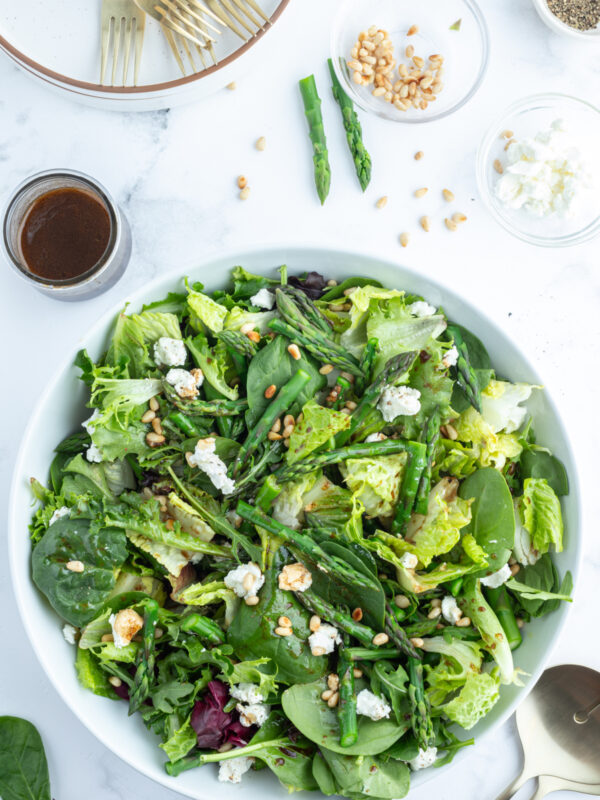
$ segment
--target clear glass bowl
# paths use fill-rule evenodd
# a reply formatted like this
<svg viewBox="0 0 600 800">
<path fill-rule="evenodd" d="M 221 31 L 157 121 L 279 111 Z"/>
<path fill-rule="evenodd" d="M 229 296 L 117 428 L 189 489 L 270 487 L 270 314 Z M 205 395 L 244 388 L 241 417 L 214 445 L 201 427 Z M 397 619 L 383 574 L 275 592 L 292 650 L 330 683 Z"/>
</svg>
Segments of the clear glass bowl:
<svg viewBox="0 0 600 800">
<path fill-rule="evenodd" d="M 600 153 L 596 144 L 600 139 L 600 111 L 588 102 L 567 95 L 557 94 L 540 94 L 521 99 L 509 107 L 492 125 L 485 136 L 478 151 L 476 168 L 479 191 L 492 215 L 505 229 L 518 238 L 535 245 L 557 247 L 574 245 L 591 239 L 600 232 Z M 585 188 L 580 211 L 572 217 L 565 217 L 556 213 L 540 218 L 523 209 L 511 209 L 502 204 L 496 195 L 496 184 L 500 177 L 493 164 L 497 158 L 503 165 L 506 159 L 504 131 L 511 131 L 516 139 L 532 138 L 541 131 L 549 130 L 555 120 L 561 119 L 575 146 L 580 150 L 589 174 L 589 185 Z"/>
<path fill-rule="evenodd" d="M 489 35 L 483 15 L 474 0 L 422 0 L 418 3 L 407 3 L 400 0 L 343 0 L 333 26 L 331 42 L 331 50 L 335 71 L 346 92 L 360 108 L 388 120 L 410 124 L 426 123 L 446 117 L 459 109 L 476 93 L 482 82 L 488 65 L 489 47 Z M 414 46 L 415 54 L 427 59 L 430 54 L 441 54 L 444 58 L 444 86 L 434 103 L 424 110 L 411 108 L 407 111 L 398 110 L 391 104 L 372 94 L 373 85 L 361 86 L 355 83 L 347 63 L 360 32 L 368 29 L 372 24 L 387 31 L 393 44 L 396 61 L 395 76 L 400 61 L 407 62 L 403 52 L 410 43 Z M 420 29 L 415 35 L 407 37 L 407 31 L 414 24 Z M 460 30 L 451 30 L 451 26 L 461 19 Z"/>
</svg>

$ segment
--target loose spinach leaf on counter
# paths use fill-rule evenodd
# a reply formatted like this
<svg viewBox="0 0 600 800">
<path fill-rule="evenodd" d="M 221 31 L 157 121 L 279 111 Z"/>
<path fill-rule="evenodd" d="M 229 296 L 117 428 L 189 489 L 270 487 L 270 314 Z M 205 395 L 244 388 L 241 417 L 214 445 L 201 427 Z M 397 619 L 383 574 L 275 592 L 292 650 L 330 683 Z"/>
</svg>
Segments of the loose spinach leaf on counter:
<svg viewBox="0 0 600 800">
<path fill-rule="evenodd" d="M 475 498 L 471 508 L 472 517 L 467 527 L 463 529 L 463 534 L 468 533 L 473 535 L 477 543 L 487 553 L 489 566 L 488 572 L 501 568 L 508 560 L 514 546 L 515 524 L 513 501 L 508 487 L 502 475 L 496 470 L 490 467 L 478 470 L 464 480 L 460 487 L 459 494 L 463 499 Z"/>
<path fill-rule="evenodd" d="M 1 716 L 0 721 L 0 797 L 4 800 L 50 800 L 51 796 L 47 762 L 42 740 L 37 730 L 33 724 L 23 719 L 10 716 Z"/>
</svg>

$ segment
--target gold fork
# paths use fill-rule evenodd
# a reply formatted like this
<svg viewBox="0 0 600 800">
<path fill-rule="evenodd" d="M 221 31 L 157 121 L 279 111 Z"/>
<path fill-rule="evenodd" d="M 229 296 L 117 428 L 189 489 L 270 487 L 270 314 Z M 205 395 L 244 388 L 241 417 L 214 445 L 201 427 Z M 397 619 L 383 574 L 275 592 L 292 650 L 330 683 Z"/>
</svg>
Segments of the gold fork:
<svg viewBox="0 0 600 800">
<path fill-rule="evenodd" d="M 101 19 L 101 66 L 100 83 L 104 85 L 105 73 L 112 47 L 112 59 L 111 86 L 116 85 L 121 43 L 123 44 L 122 85 L 126 85 L 129 69 L 131 47 L 133 43 L 134 51 L 134 65 L 133 86 L 137 85 L 142 52 L 145 24 L 145 14 L 138 8 L 132 0 L 102 0 Z"/>
</svg>

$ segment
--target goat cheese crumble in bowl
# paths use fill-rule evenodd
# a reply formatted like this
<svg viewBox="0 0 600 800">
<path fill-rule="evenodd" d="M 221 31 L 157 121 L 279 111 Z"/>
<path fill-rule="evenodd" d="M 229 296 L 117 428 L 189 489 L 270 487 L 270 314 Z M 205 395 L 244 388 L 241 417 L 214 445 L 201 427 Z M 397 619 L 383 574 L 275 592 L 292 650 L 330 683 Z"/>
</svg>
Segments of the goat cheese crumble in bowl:
<svg viewBox="0 0 600 800">
<path fill-rule="evenodd" d="M 600 204 L 597 199 L 600 188 L 600 158 L 596 144 L 600 137 L 600 111 L 588 102 L 563 94 L 542 94 L 524 98 L 511 105 L 491 126 L 480 145 L 476 166 L 479 191 L 492 215 L 511 234 L 531 244 L 554 247 L 575 245 L 593 238 L 600 230 Z"/>
</svg>

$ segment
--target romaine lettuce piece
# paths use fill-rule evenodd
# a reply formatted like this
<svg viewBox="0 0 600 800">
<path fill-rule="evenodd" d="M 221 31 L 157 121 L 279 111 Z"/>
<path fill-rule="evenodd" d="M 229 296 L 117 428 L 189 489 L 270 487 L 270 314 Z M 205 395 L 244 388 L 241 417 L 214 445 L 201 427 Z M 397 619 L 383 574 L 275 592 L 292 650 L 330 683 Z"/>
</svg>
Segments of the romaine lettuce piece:
<svg viewBox="0 0 600 800">
<path fill-rule="evenodd" d="M 119 314 L 105 361 L 108 366 L 115 366 L 126 361 L 129 378 L 140 378 L 146 375 L 155 368 L 151 346 L 160 338 L 165 337 L 177 339 L 182 339 L 178 318 L 175 314 L 149 311 L 144 311 L 139 314 L 126 315 L 123 311 Z"/>
<path fill-rule="evenodd" d="M 287 482 L 282 486 L 282 490 L 273 503 L 272 508 L 272 515 L 275 520 L 293 529 L 299 528 L 304 515 L 304 510 L 306 503 L 305 496 L 312 489 L 320 475 L 319 471 L 303 476 L 297 480 Z"/>
<path fill-rule="evenodd" d="M 522 447 L 514 433 L 496 433 L 491 425 L 487 423 L 483 416 L 473 408 L 469 408 L 461 413 L 457 420 L 453 422 L 460 442 L 471 444 L 473 449 L 478 452 L 478 464 L 482 467 L 492 466 L 500 471 L 504 468 L 507 459 L 516 459 L 522 451 Z"/>
<path fill-rule="evenodd" d="M 379 349 L 375 366 L 375 374 L 382 369 L 389 358 L 402 352 L 423 350 L 445 330 L 447 323 L 443 315 L 435 315 L 424 317 L 413 316 L 402 297 L 396 297 L 389 300 L 379 301 L 375 300 L 370 303 L 368 313 L 366 328 L 367 339 L 376 338 L 379 343 Z"/>
<path fill-rule="evenodd" d="M 537 478 L 527 478 L 524 482 L 524 488 L 523 495 L 518 502 L 518 511 L 522 524 L 530 535 L 533 548 L 540 554 L 548 552 L 550 545 L 554 545 L 556 552 L 561 552 L 563 548 L 563 524 L 560 500 L 545 479 Z"/>
<path fill-rule="evenodd" d="M 224 321 L 228 314 L 228 310 L 222 305 L 203 293 L 192 289 L 186 284 L 188 289 L 187 304 L 190 316 L 190 323 L 194 329 L 200 332 L 204 331 L 205 327 L 213 333 L 217 333 L 223 330 Z"/>
<path fill-rule="evenodd" d="M 239 393 L 237 387 L 233 387 L 228 384 L 228 371 L 231 366 L 227 348 L 222 341 L 218 341 L 215 347 L 210 347 L 204 333 L 200 332 L 195 337 L 186 339 L 186 344 L 195 362 L 201 368 L 207 382 L 222 395 L 231 400 L 237 400 Z"/>
<path fill-rule="evenodd" d="M 535 388 L 541 388 L 525 383 L 512 383 L 491 379 L 481 394 L 481 412 L 485 421 L 495 433 L 502 431 L 506 433 L 512 433 L 520 428 L 526 417 L 527 411 L 521 404 L 527 401 Z"/>
<path fill-rule="evenodd" d="M 407 453 L 372 458 L 351 459 L 340 465 L 340 470 L 349 488 L 364 505 L 367 515 L 387 517 L 393 513 L 397 500 L 402 477 L 407 459 Z"/>
<path fill-rule="evenodd" d="M 427 674 L 428 696 L 433 706 L 438 706 L 443 703 L 448 694 L 462 687 L 470 676 L 475 675 L 480 671 L 483 659 L 481 643 L 453 638 L 450 642 L 441 636 L 423 638 L 423 648 L 426 652 L 439 654 L 441 658 L 436 667 L 426 666 Z"/>
<path fill-rule="evenodd" d="M 499 698 L 499 689 L 500 679 L 497 669 L 491 673 L 481 673 L 469 675 L 464 686 L 456 697 L 443 705 L 441 709 L 449 719 L 467 730 L 471 729 L 478 721 L 488 714 Z"/>
<path fill-rule="evenodd" d="M 348 429 L 351 423 L 349 416 L 338 411 L 320 405 L 312 398 L 302 408 L 302 418 L 296 425 L 290 437 L 290 444 L 287 454 L 287 462 L 291 464 L 295 463 L 318 448 L 340 431 Z"/>
<path fill-rule="evenodd" d="M 225 330 L 239 330 L 244 325 L 248 323 L 252 324 L 254 329 L 263 335 L 269 332 L 269 324 L 276 316 L 276 311 L 253 312 L 246 310 L 239 306 L 235 306 L 229 312 L 224 324 Z"/>
<path fill-rule="evenodd" d="M 351 306 L 349 313 L 350 325 L 341 337 L 341 344 L 348 348 L 353 355 L 360 357 L 367 340 L 367 321 L 370 303 L 374 299 L 380 299 L 403 298 L 405 293 L 401 291 L 384 289 L 369 284 L 358 288 L 349 295 Z"/>
</svg>

